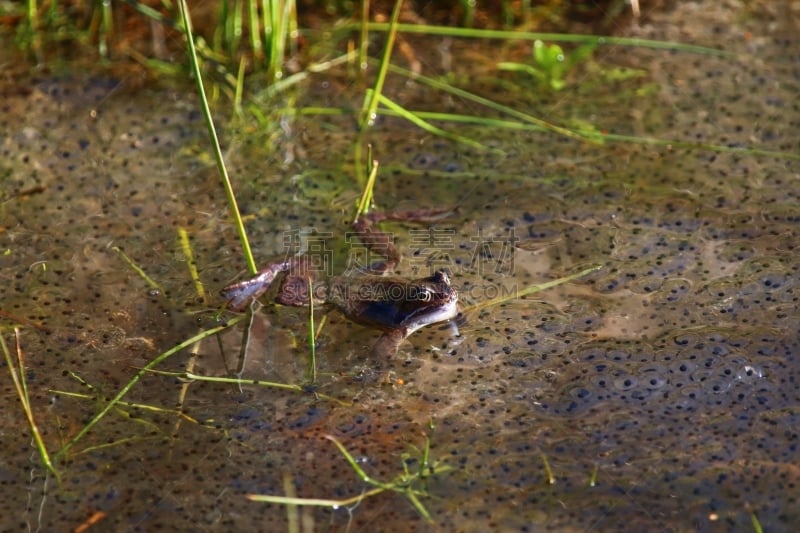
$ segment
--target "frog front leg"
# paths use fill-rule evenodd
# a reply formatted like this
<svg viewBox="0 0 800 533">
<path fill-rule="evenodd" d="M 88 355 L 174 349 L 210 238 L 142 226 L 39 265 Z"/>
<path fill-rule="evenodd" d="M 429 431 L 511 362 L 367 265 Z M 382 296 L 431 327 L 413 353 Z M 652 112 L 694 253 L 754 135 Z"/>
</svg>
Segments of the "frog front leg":
<svg viewBox="0 0 800 533">
<path fill-rule="evenodd" d="M 377 340 L 372 350 L 372 355 L 377 358 L 391 358 L 397 353 L 402 342 L 407 338 L 408 334 L 405 328 L 401 328 L 384 332 L 382 336 Z"/>
</svg>

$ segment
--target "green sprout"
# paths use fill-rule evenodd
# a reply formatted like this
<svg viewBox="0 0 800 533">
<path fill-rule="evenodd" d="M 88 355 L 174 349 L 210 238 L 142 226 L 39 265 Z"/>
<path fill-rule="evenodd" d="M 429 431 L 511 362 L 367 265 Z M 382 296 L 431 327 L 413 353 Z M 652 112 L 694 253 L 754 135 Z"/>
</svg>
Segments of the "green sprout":
<svg viewBox="0 0 800 533">
<path fill-rule="evenodd" d="M 566 86 L 566 75 L 579 63 L 588 59 L 596 47 L 596 43 L 587 43 L 580 46 L 567 55 L 558 44 L 547 45 L 542 41 L 537 39 L 534 43 L 533 50 L 533 65 L 525 63 L 503 62 L 498 64 L 498 69 L 512 71 L 523 72 L 534 77 L 541 86 L 557 92 Z"/>
</svg>

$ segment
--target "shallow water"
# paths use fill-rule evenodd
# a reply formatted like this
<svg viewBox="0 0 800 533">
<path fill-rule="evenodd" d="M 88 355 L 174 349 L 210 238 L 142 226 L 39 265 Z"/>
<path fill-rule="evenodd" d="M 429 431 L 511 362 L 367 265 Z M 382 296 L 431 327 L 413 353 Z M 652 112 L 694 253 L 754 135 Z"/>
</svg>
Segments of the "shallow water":
<svg viewBox="0 0 800 533">
<path fill-rule="evenodd" d="M 800 520 L 798 500 L 799 414 L 797 203 L 800 162 L 779 156 L 621 143 L 590 145 L 546 133 L 463 127 L 459 131 L 503 152 L 485 152 L 432 137 L 397 119 L 383 118 L 368 135 L 382 168 L 375 199 L 384 209 L 457 205 L 458 212 L 434 225 L 391 224 L 407 256 L 400 273 L 448 266 L 467 307 L 497 294 L 601 265 L 602 269 L 578 281 L 502 305 L 463 314 L 457 338 L 448 327 L 431 326 L 414 334 L 392 360 L 376 362 L 367 355 L 378 335 L 331 312 L 317 342 L 319 392 L 336 400 L 262 386 L 186 382 L 173 376 L 147 375 L 84 437 L 59 458 L 60 483 L 43 470 L 10 381 L 6 381 L 2 431 L 2 530 L 73 528 L 95 515 L 102 529 L 260 530 L 287 526 L 287 509 L 244 499 L 248 493 L 343 499 L 368 490 L 326 435 L 337 437 L 373 478 L 385 481 L 419 466 L 420 451 L 430 436 L 430 457 L 455 469 L 426 479 L 424 505 L 442 530 L 752 531 L 754 515 L 766 531 L 791 531 Z M 86 79 L 76 75 L 3 80 L 2 304 L 5 340 L 14 349 L 10 324 L 18 323 L 33 411 L 48 448 L 56 453 L 147 363 L 171 347 L 216 324 L 217 290 L 245 272 L 191 88 L 128 91 L 126 80 Z M 613 83 L 589 68 L 563 93 L 544 94 L 522 76 L 496 75 L 489 60 L 499 44 L 453 43 L 454 77 L 459 85 L 555 123 L 589 122 L 616 133 L 800 154 L 800 47 L 790 26 L 798 14 L 749 8 L 733 3 L 684 4 L 631 31 L 639 36 L 721 47 L 735 55 L 721 58 L 653 50 L 604 48 L 595 53 L 598 65 L 643 68 L 644 77 Z M 352 117 L 310 117 L 286 121 L 282 130 L 264 137 L 246 128 L 224 131 L 226 152 L 257 259 L 265 261 L 285 254 L 285 232 L 312 228 L 331 235 L 326 244 L 337 251 L 359 186 L 353 181 L 352 146 L 357 135 Z M 170 357 L 157 369 L 303 384 L 307 365 L 305 309 L 267 307 L 256 313 L 243 359 L 239 326 Z M 302 519 L 320 529 L 429 529 L 405 496 L 382 493 L 349 510 L 303 508 Z M 405 80 L 390 77 L 387 93 L 411 108 L 482 114 L 488 111 Z M 359 106 L 360 88 L 347 89 L 344 71 L 313 76 L 303 94 L 302 105 Z M 177 238 L 181 228 L 189 234 L 205 297 L 198 294 Z M 439 48 L 414 40 L 427 68 L 435 74 Z M 159 285 L 153 288 L 126 263 L 119 247 Z"/>
</svg>

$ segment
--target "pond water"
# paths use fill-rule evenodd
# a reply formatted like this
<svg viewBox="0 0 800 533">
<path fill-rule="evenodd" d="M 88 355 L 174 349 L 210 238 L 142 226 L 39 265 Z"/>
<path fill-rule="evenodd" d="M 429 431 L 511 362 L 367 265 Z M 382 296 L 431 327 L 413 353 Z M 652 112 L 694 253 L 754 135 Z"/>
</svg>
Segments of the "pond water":
<svg viewBox="0 0 800 533">
<path fill-rule="evenodd" d="M 457 133 L 483 142 L 486 150 L 436 138 L 397 118 L 381 117 L 365 137 L 380 165 L 375 202 L 383 209 L 454 206 L 458 210 L 434 224 L 388 223 L 407 259 L 397 270 L 406 276 L 446 266 L 462 296 L 457 335 L 448 325 L 429 326 L 408 338 L 396 356 L 377 361 L 369 353 L 379 334 L 330 312 L 316 342 L 317 385 L 297 392 L 263 385 L 190 381 L 175 375 L 147 374 L 82 437 L 72 440 L 144 366 L 172 347 L 239 315 L 222 312 L 219 289 L 246 274 L 192 87 L 133 89 L 131 80 L 64 74 L 2 76 L 2 311 L 4 339 L 16 359 L 15 324 L 33 415 L 60 474 L 58 480 L 43 467 L 4 361 L 0 530 L 66 530 L 94 520 L 102 530 L 273 530 L 297 520 L 306 530 L 739 531 L 792 531 L 800 521 L 800 313 L 797 308 L 800 174 L 800 48 L 797 7 L 687 2 L 629 30 L 633 36 L 698 44 L 731 52 L 726 56 L 602 46 L 562 92 L 543 92 L 530 77 L 496 70 L 494 57 L 513 57 L 523 45 L 408 38 L 427 76 L 450 64 L 451 83 L 555 124 L 588 124 L 613 133 L 760 150 L 719 151 L 680 144 L 587 143 L 546 132 L 463 125 Z M 262 133 L 251 126 L 222 126 L 225 150 L 256 258 L 264 263 L 320 235 L 341 270 L 347 221 L 359 192 L 352 156 L 358 137 L 353 116 L 286 117 L 278 130 Z M 155 370 L 298 384 L 307 382 L 307 310 L 266 305 L 252 318 L 167 357 Z M 336 510 L 252 502 L 247 493 L 347 500 L 374 488 L 360 479 L 329 436 L 340 442 L 373 479 L 388 482 L 405 472 L 424 474 L 412 483 L 433 523 L 426 522 L 405 493 L 389 491 Z M 411 109 L 496 116 L 477 105 L 394 74 L 384 93 Z M 363 87 L 350 87 L 345 68 L 311 76 L 294 106 L 359 108 Z M 491 307 L 473 307 L 496 296 L 596 266 L 601 269 L 565 285 Z M 427 441 L 430 465 L 420 468 Z M 180 244 L 185 232 L 192 256 Z"/>
</svg>

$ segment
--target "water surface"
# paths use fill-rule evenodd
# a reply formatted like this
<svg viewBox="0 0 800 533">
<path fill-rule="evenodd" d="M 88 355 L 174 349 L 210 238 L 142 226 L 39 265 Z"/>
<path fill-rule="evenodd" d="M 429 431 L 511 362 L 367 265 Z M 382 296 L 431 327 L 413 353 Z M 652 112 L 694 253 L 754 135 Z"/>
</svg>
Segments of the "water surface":
<svg viewBox="0 0 800 533">
<path fill-rule="evenodd" d="M 603 269 L 569 285 L 461 316 L 458 337 L 448 327 L 430 327 L 413 334 L 393 359 L 373 361 L 368 353 L 378 335 L 331 312 L 317 342 L 318 392 L 340 401 L 261 386 L 190 382 L 162 374 L 147 376 L 59 461 L 60 483 L 42 468 L 17 399 L 7 379 L 2 429 L 2 529 L 64 530 L 97 515 L 104 530 L 258 530 L 287 527 L 287 508 L 248 501 L 248 493 L 343 499 L 368 490 L 326 435 L 338 439 L 373 478 L 385 481 L 419 466 L 420 451 L 430 438 L 430 458 L 454 470 L 427 478 L 425 505 L 438 527 L 445 530 L 692 531 L 751 530 L 754 515 L 766 531 L 790 531 L 800 520 L 798 500 L 798 389 L 797 235 L 798 159 L 756 153 L 617 143 L 594 145 L 545 133 L 464 126 L 457 131 L 497 150 L 485 151 L 433 137 L 398 119 L 382 118 L 367 136 L 382 167 L 375 200 L 385 210 L 457 205 L 457 213 L 432 225 L 391 224 L 407 257 L 399 272 L 410 275 L 438 266 L 448 267 L 467 307 L 504 292 L 600 265 Z M 235 315 L 216 316 L 219 289 L 245 272 L 191 87 L 131 89 L 129 81 L 75 73 L 2 80 L 2 294 L 5 340 L 14 351 L 11 324 L 17 324 L 33 411 L 48 448 L 57 453 L 141 367 L 169 348 Z M 545 94 L 531 81 L 493 68 L 501 43 L 451 43 L 456 84 L 557 124 L 588 123 L 615 133 L 799 154 L 800 49 L 787 14 L 738 5 L 686 4 L 630 31 L 634 35 L 723 48 L 727 57 L 624 48 L 601 48 L 565 91 Z M 354 117 L 287 118 L 283 129 L 263 135 L 248 127 L 224 127 L 226 153 L 257 258 L 265 262 L 287 252 L 287 236 L 322 234 L 342 269 L 343 236 L 359 188 L 353 177 Z M 240 325 L 168 358 L 158 369 L 303 384 L 307 369 L 306 310 L 267 306 L 255 314 L 246 351 Z M 303 508 L 302 518 L 318 529 L 432 529 L 402 494 L 370 497 L 352 510 Z M 490 112 L 405 79 L 391 77 L 385 92 L 410 108 L 486 115 Z M 314 75 L 301 90 L 299 106 L 358 107 L 362 93 L 339 71 Z M 411 42 L 429 75 L 438 75 L 442 47 L 415 37 Z M 178 238 L 185 230 L 205 293 L 198 293 Z M 641 68 L 642 76 L 613 82 L 607 74 L 615 67 Z M 126 255 L 159 285 L 154 288 L 126 262 Z"/>
</svg>

